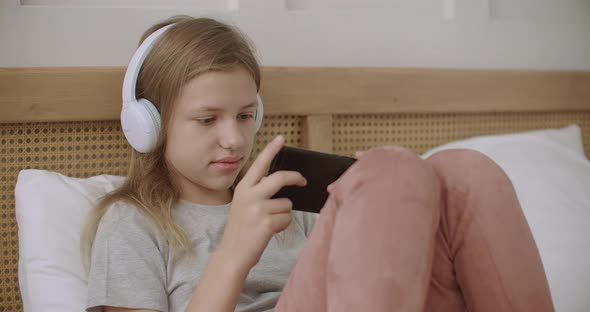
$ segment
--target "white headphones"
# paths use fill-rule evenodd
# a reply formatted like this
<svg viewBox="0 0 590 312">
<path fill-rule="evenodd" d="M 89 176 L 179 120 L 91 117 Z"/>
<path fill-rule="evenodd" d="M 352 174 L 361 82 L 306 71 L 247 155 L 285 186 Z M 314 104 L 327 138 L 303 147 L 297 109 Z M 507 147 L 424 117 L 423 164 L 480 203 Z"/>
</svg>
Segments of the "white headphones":
<svg viewBox="0 0 590 312">
<path fill-rule="evenodd" d="M 140 153 L 144 153 L 152 151 L 155 147 L 158 139 L 161 125 L 161 118 L 159 113 L 155 106 L 147 99 L 136 99 L 136 84 L 140 69 L 146 57 L 149 53 L 155 41 L 170 27 L 175 24 L 170 24 L 159 29 L 146 38 L 134 54 L 127 68 L 122 89 L 123 105 L 121 115 L 121 121 L 122 129 L 127 140 L 132 147 Z M 261 97 L 257 95 L 258 106 L 255 119 L 256 131 L 261 127 L 264 112 Z"/>
</svg>

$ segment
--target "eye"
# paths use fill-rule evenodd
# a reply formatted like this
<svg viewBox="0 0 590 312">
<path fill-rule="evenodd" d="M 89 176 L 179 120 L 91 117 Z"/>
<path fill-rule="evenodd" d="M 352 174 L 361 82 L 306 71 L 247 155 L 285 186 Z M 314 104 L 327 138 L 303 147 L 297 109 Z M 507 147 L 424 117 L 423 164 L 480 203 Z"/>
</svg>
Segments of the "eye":
<svg viewBox="0 0 590 312">
<path fill-rule="evenodd" d="M 239 117 L 241 120 L 246 120 L 254 118 L 255 115 L 251 113 L 243 113 L 245 114 L 240 114 Z"/>
<path fill-rule="evenodd" d="M 210 124 L 216 119 L 212 117 L 209 118 L 205 118 L 197 119 L 201 124 L 206 125 Z"/>
</svg>

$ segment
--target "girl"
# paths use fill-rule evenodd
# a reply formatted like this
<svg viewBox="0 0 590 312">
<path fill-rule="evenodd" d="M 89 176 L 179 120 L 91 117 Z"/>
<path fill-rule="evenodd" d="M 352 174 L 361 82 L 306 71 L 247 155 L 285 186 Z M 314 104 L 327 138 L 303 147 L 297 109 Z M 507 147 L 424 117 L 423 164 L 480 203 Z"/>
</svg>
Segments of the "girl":
<svg viewBox="0 0 590 312">
<path fill-rule="evenodd" d="M 471 151 L 457 150 L 438 153 L 425 161 L 409 151 L 395 147 L 378 148 L 359 154 L 359 160 L 329 188 L 330 195 L 316 225 L 314 215 L 292 211 L 289 199 L 269 199 L 284 185 L 306 186 L 305 178 L 296 172 L 281 171 L 266 176 L 271 160 L 285 142 L 280 135 L 267 145 L 234 188 L 239 172 L 249 157 L 262 116 L 262 106 L 257 95 L 260 85 L 260 69 L 248 43 L 238 30 L 214 20 L 205 18 L 175 17 L 149 28 L 126 74 L 124 86 L 123 130 L 134 149 L 126 183 L 103 199 L 90 217 L 82 242 L 89 267 L 87 311 L 234 311 L 406 311 L 553 311 L 552 301 L 539 255 L 509 180 L 499 167 L 483 155 Z M 281 239 L 272 239 L 274 234 L 285 231 Z"/>
</svg>

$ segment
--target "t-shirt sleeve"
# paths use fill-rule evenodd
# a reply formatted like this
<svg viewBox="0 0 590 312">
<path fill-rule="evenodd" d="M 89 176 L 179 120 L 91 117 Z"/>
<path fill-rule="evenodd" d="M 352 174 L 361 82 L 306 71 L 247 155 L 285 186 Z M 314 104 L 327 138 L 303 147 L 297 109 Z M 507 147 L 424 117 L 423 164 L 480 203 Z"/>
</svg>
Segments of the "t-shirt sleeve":
<svg viewBox="0 0 590 312">
<path fill-rule="evenodd" d="M 168 297 L 166 287 L 166 262 L 162 252 L 160 251 L 162 247 L 154 233 L 148 221 L 139 211 L 132 212 L 133 207 L 121 208 L 113 205 L 103 217 L 100 223 L 92 249 L 91 261 L 88 279 L 88 288 L 87 311 L 92 312 L 102 311 L 104 306 L 109 306 L 162 311 L 168 311 Z"/>
</svg>

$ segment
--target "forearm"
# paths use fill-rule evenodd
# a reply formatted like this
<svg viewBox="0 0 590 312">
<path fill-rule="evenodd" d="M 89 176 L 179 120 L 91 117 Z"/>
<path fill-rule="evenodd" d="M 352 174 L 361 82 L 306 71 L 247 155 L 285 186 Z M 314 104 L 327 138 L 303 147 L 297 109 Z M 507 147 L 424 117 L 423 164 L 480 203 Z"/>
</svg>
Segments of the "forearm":
<svg viewBox="0 0 590 312">
<path fill-rule="evenodd" d="M 223 248 L 219 248 L 210 260 L 208 265 L 187 307 L 186 312 L 193 312 L 210 311 L 217 312 L 234 311 L 246 278 L 250 269 L 238 263 Z"/>
</svg>

